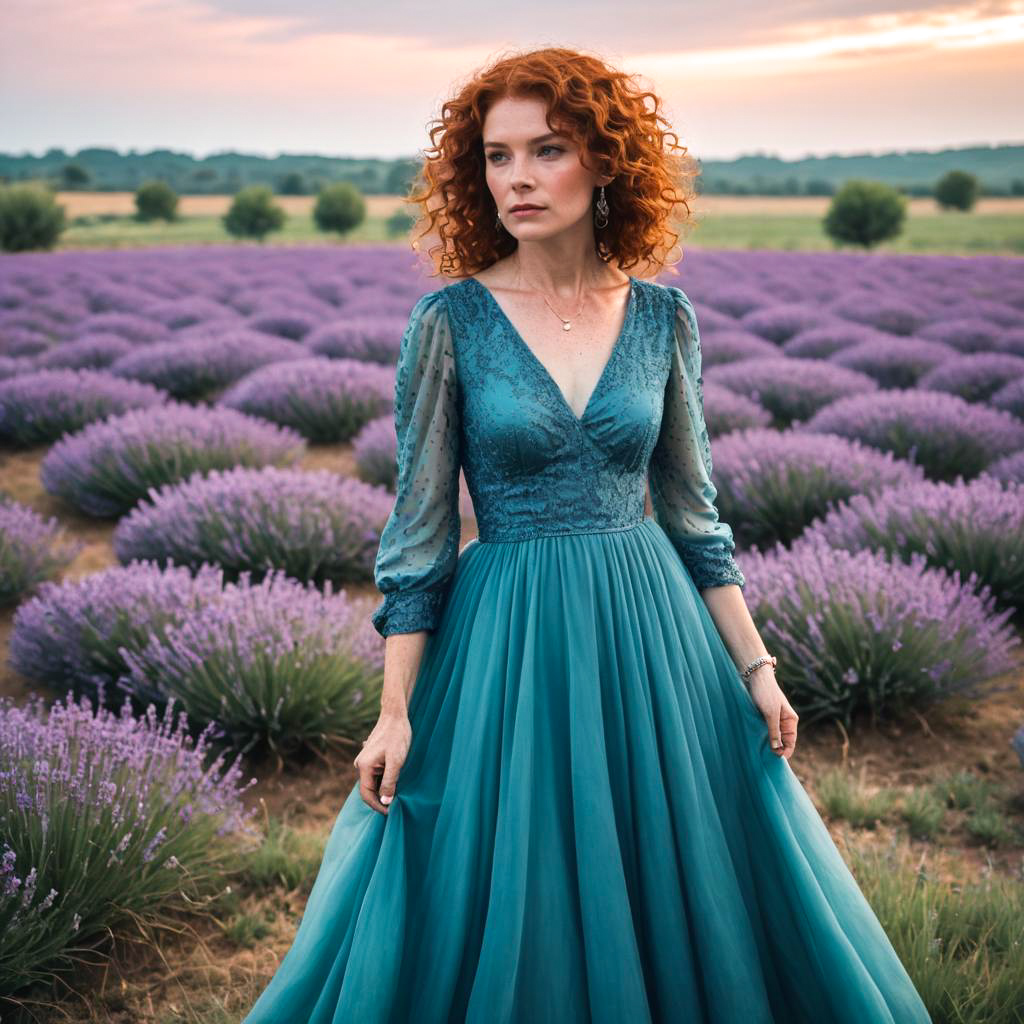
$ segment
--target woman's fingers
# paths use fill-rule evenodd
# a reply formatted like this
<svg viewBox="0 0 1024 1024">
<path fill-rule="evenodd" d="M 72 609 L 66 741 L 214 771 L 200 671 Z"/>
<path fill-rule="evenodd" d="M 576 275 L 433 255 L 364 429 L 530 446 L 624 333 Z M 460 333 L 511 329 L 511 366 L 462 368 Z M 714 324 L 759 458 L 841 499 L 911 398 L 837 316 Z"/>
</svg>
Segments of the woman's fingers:
<svg viewBox="0 0 1024 1024">
<path fill-rule="evenodd" d="M 360 793 L 363 800 L 373 809 L 385 814 L 388 808 L 380 802 L 377 790 L 379 777 L 383 772 L 383 767 L 377 765 L 365 764 L 360 766 Z"/>
<path fill-rule="evenodd" d="M 780 707 L 776 704 L 770 711 L 767 717 L 769 729 L 770 745 L 773 751 L 777 753 L 781 753 L 783 746 L 780 725 Z"/>
<path fill-rule="evenodd" d="M 796 744 L 798 716 L 786 702 L 780 709 L 780 732 L 784 745 L 784 754 L 787 758 L 791 756 Z"/>
</svg>

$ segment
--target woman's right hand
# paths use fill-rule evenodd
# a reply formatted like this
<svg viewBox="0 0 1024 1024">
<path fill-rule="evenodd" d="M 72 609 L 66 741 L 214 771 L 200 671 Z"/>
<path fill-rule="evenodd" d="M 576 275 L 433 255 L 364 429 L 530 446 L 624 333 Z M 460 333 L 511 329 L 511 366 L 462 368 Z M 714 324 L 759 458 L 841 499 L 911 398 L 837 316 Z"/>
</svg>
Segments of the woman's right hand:
<svg viewBox="0 0 1024 1024">
<path fill-rule="evenodd" d="M 388 810 L 387 806 L 393 799 L 398 776 L 411 744 L 411 727 L 407 715 L 381 715 L 353 763 L 358 768 L 360 779 L 360 793 L 364 801 L 372 808 L 386 815 Z"/>
</svg>

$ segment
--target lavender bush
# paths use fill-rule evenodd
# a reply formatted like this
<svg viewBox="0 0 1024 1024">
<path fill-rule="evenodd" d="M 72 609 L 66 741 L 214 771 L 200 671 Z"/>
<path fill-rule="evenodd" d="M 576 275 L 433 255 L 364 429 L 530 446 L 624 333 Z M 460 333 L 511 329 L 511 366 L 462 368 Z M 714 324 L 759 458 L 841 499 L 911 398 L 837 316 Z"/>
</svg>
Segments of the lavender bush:
<svg viewBox="0 0 1024 1024">
<path fill-rule="evenodd" d="M 852 550 L 870 548 L 906 559 L 913 554 L 922 554 L 930 565 L 960 575 L 968 584 L 988 587 L 999 606 L 1020 611 L 1024 605 L 1024 484 L 1003 484 L 984 473 L 968 484 L 959 479 L 953 483 L 926 481 L 888 489 L 876 495 L 858 495 L 834 509 L 808 530 L 836 547 Z"/>
<path fill-rule="evenodd" d="M 928 316 L 919 304 L 894 295 L 887 295 L 874 291 L 849 291 L 830 305 L 829 312 L 840 318 L 863 324 L 896 335 L 912 335 L 928 323 Z"/>
<path fill-rule="evenodd" d="M 924 479 L 921 468 L 835 435 L 753 428 L 732 432 L 714 440 L 714 482 L 717 489 L 717 505 L 722 519 L 730 524 L 738 545 L 791 542 L 813 521 L 839 502 L 856 494 L 873 493 L 886 487 Z"/>
<path fill-rule="evenodd" d="M 895 343 L 890 339 L 877 339 L 846 348 L 834 354 L 829 360 L 834 365 L 841 366 L 866 374 L 876 380 L 881 387 L 890 389 L 913 387 L 922 376 L 956 355 L 956 351 L 946 344 L 917 338 L 907 338 Z"/>
<path fill-rule="evenodd" d="M 377 719 L 383 666 L 380 639 L 369 623 L 372 600 L 351 601 L 343 590 L 334 594 L 328 582 L 324 593 L 275 571 L 253 586 L 245 573 L 237 585 L 229 584 L 216 599 L 184 613 L 176 623 L 140 649 L 123 651 L 129 670 L 125 683 L 139 693 L 159 691 L 179 700 L 194 724 L 216 722 L 218 734 L 230 747 L 254 756 L 272 753 L 281 759 L 309 748 L 322 748 L 327 739 L 353 741 L 365 736 Z"/>
<path fill-rule="evenodd" d="M 974 477 L 993 461 L 1024 447 L 1024 425 L 1006 413 L 968 402 L 956 395 L 920 389 L 886 391 L 842 398 L 821 409 L 799 428 L 819 433 L 831 433 L 869 445 L 920 465 L 930 479 L 950 481 L 959 475 L 966 479 Z"/>
<path fill-rule="evenodd" d="M 288 360 L 306 359 L 306 350 L 296 342 L 245 329 L 236 329 L 225 332 L 202 333 L 187 339 L 157 343 L 130 353 L 115 361 L 109 369 L 112 374 L 152 384 L 180 399 L 201 399 L 225 388 L 257 369 Z"/>
<path fill-rule="evenodd" d="M 113 333 L 96 333 L 82 336 L 54 347 L 36 358 L 36 368 L 41 369 L 67 368 L 72 369 L 103 369 L 132 350 L 132 342 L 120 335 Z"/>
<path fill-rule="evenodd" d="M 26 446 L 53 442 L 65 434 L 79 430 L 91 422 L 132 409 L 149 409 L 168 401 L 167 394 L 147 384 L 124 380 L 103 371 L 79 370 L 44 370 L 39 372 L 24 374 L 0 381 L 0 438 Z"/>
<path fill-rule="evenodd" d="M 995 351 L 1024 356 L 1024 328 L 1014 328 L 1000 333 L 996 340 L 995 347 Z"/>
<path fill-rule="evenodd" d="M 775 425 L 781 428 L 809 418 L 819 409 L 840 397 L 871 392 L 878 389 L 877 383 L 867 375 L 813 359 L 763 358 L 746 360 L 740 363 L 710 367 L 704 374 L 706 382 L 725 387 L 758 403 L 772 414 Z"/>
<path fill-rule="evenodd" d="M 89 696 L 111 709 L 120 707 L 130 691 L 136 698 L 135 710 L 142 712 L 150 701 L 161 705 L 166 699 L 162 689 L 143 693 L 119 685 L 128 672 L 124 652 L 140 650 L 188 614 L 217 600 L 223 587 L 223 573 L 213 565 L 201 566 L 194 574 L 185 567 L 168 566 L 161 569 L 154 563 L 139 562 L 90 573 L 78 579 L 42 584 L 38 593 L 15 610 L 9 644 L 9 665 L 20 675 L 57 693 L 71 692 L 76 696 Z"/>
<path fill-rule="evenodd" d="M 293 428 L 313 442 L 348 442 L 365 423 L 391 409 L 394 401 L 395 368 L 348 359 L 331 360 L 317 357 L 295 361 L 253 372 L 226 392 L 220 400 L 222 404 Z"/>
<path fill-rule="evenodd" d="M 1011 413 L 1024 423 L 1024 375 L 1011 381 L 995 392 L 988 401 L 995 408 Z"/>
<path fill-rule="evenodd" d="M 872 724 L 954 694 L 980 695 L 991 678 L 1013 667 L 1012 648 L 1022 641 L 1007 621 L 1010 612 L 994 613 L 989 596 L 961 584 L 958 576 L 927 567 L 923 556 L 915 553 L 907 564 L 871 550 L 845 551 L 808 535 L 788 549 L 780 545 L 765 553 L 755 549 L 744 552 L 745 598 L 767 647 L 779 656 L 779 680 L 804 724 L 823 719 L 839 719 L 849 730 L 856 714 L 869 713 Z"/>
<path fill-rule="evenodd" d="M 5 494 L 0 494 L 0 605 L 8 605 L 20 600 L 44 581 L 49 579 L 70 564 L 84 547 L 84 542 L 68 540 L 56 517 L 45 519 L 33 509 L 14 500 Z"/>
<path fill-rule="evenodd" d="M 402 337 L 408 322 L 408 314 L 402 316 L 351 318 L 332 321 L 319 326 L 303 339 L 303 344 L 314 354 L 336 359 L 345 358 L 394 366 L 397 360 Z"/>
<path fill-rule="evenodd" d="M 984 402 L 1008 383 L 1024 377 L 1024 357 L 995 352 L 983 352 L 965 355 L 946 361 L 923 376 L 918 382 L 920 387 L 928 389 L 953 393 L 971 402 Z"/>
<path fill-rule="evenodd" d="M 87 515 L 102 517 L 119 516 L 131 509 L 153 488 L 184 480 L 193 474 L 238 466 L 293 465 L 302 458 L 307 444 L 297 432 L 226 408 L 198 408 L 172 403 L 154 410 L 133 411 L 95 423 L 57 442 L 41 461 L 40 476 L 45 490 L 66 500 Z"/>
<path fill-rule="evenodd" d="M 826 359 L 838 352 L 867 343 L 880 340 L 892 344 L 892 336 L 862 324 L 854 324 L 838 320 L 826 326 L 807 329 L 793 336 L 781 345 L 781 351 L 787 356 L 797 358 Z"/>
<path fill-rule="evenodd" d="M 98 333 L 118 335 L 133 343 L 146 344 L 166 340 L 172 336 L 170 330 L 159 322 L 134 313 L 110 311 L 93 314 L 82 319 L 75 325 L 73 332 L 75 338 Z"/>
<path fill-rule="evenodd" d="M 770 427 L 772 420 L 771 414 L 756 402 L 727 388 L 708 382 L 703 390 L 705 420 L 710 436 L 715 437 L 726 434 L 735 430 L 757 427 Z"/>
<path fill-rule="evenodd" d="M 392 415 L 388 414 L 369 420 L 353 439 L 353 455 L 359 477 L 367 483 L 385 487 L 393 493 L 397 482 L 397 439 Z"/>
<path fill-rule="evenodd" d="M 340 583 L 371 580 L 376 550 L 394 499 L 386 490 L 325 470 L 309 471 L 268 467 L 261 469 L 240 468 L 191 478 L 155 491 L 117 525 L 112 539 L 120 561 L 152 559 L 197 567 L 205 562 L 221 565 L 230 577 L 248 570 L 256 575 L 279 567 L 297 580 Z"/>
<path fill-rule="evenodd" d="M 925 326 L 917 333 L 920 338 L 936 341 L 962 353 L 995 351 L 1001 328 L 990 321 L 980 318 L 962 318 L 944 319 Z"/>
<path fill-rule="evenodd" d="M 836 318 L 814 305 L 800 302 L 776 304 L 750 311 L 742 317 L 740 321 L 742 328 L 758 335 L 778 345 L 784 343 L 797 334 L 812 329 L 820 329 L 836 322 Z"/>
<path fill-rule="evenodd" d="M 1006 456 L 993 462 L 983 471 L 988 475 L 1004 483 L 1015 482 L 1024 484 L 1024 448 L 1022 450 Z"/>
<path fill-rule="evenodd" d="M 710 332 L 701 328 L 702 352 L 702 364 L 704 368 L 756 358 L 785 358 L 778 346 L 768 340 L 746 331 L 733 329 Z"/>
<path fill-rule="evenodd" d="M 233 834 L 259 836 L 241 799 L 255 778 L 243 787 L 238 763 L 226 768 L 223 756 L 210 760 L 207 733 L 193 743 L 170 707 L 162 720 L 154 712 L 139 720 L 126 713 L 118 717 L 85 701 L 77 705 L 69 698 L 47 709 L 42 698 L 34 695 L 26 707 L 14 707 L 9 697 L 0 698 L 0 993 L 8 996 L 35 983 L 53 982 L 81 960 L 81 953 L 105 940 L 107 933 L 131 921 L 156 923 L 172 904 L 183 909 L 216 890 L 222 870 L 239 845 Z"/>
</svg>

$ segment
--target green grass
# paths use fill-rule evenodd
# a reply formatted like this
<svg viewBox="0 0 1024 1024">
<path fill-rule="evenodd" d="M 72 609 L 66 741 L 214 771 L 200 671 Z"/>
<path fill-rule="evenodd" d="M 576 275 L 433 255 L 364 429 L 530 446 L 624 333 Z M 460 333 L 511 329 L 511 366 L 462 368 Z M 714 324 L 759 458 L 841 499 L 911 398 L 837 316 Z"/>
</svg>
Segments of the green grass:
<svg viewBox="0 0 1024 1024">
<path fill-rule="evenodd" d="M 816 792 L 827 816 L 834 819 L 842 819 L 859 828 L 874 828 L 879 821 L 884 820 L 892 809 L 897 799 L 897 792 L 887 789 L 881 789 L 873 793 L 869 792 L 864 784 L 863 773 L 859 781 L 853 779 L 846 769 L 834 767 L 822 772 L 815 783 Z"/>
<path fill-rule="evenodd" d="M 974 886 L 946 883 L 914 867 L 905 852 L 900 856 L 896 848 L 868 851 L 847 847 L 852 872 L 894 946 L 936 1024 L 1021 1024 L 1024 1017 L 1024 886 L 1017 880 L 992 876 Z"/>
<path fill-rule="evenodd" d="M 878 247 L 875 251 L 927 253 L 1024 255 L 1024 214 L 969 214 L 938 213 L 908 216 L 902 236 Z M 679 241 L 683 248 L 702 248 L 832 251 L 835 247 L 821 229 L 821 216 L 809 214 L 778 214 L 754 212 L 747 214 L 718 214 L 705 216 L 691 232 Z M 188 216 L 171 225 L 161 221 L 140 224 L 129 217 L 107 215 L 68 227 L 57 248 L 120 248 L 209 244 L 259 244 L 251 241 L 239 242 L 226 232 L 218 216 Z M 299 244 L 389 243 L 409 247 L 409 236 L 389 236 L 385 217 L 371 217 L 346 237 L 317 231 L 310 215 L 291 214 L 282 229 L 267 236 L 264 245 Z"/>
<path fill-rule="evenodd" d="M 228 234 L 218 216 L 186 216 L 173 223 L 161 221 L 136 222 L 131 215 L 77 218 L 62 234 L 57 249 L 100 248 L 123 248 L 220 244 L 259 245 L 255 240 L 239 240 Z M 311 215 L 290 214 L 281 230 L 267 234 L 263 245 L 374 243 L 408 244 L 404 237 L 397 239 L 388 235 L 385 217 L 369 217 L 356 229 L 343 238 L 336 233 L 325 233 L 315 228 Z"/>
<path fill-rule="evenodd" d="M 877 247 L 875 251 L 920 253 L 1024 255 L 1024 215 L 974 214 L 963 215 L 944 213 L 924 216 L 908 216 L 901 237 Z M 821 229 L 821 218 L 815 215 L 753 213 L 708 216 L 680 242 L 685 250 L 688 245 L 707 248 L 833 251 L 835 246 Z"/>
</svg>

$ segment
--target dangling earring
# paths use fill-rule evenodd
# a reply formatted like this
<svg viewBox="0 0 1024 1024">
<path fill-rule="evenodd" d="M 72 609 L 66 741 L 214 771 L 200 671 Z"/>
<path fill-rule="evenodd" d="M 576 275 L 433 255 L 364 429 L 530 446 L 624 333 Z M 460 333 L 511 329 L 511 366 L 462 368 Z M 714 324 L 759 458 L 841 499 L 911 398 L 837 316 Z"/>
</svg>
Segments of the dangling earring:
<svg viewBox="0 0 1024 1024">
<path fill-rule="evenodd" d="M 600 195 L 596 204 L 596 209 L 595 226 L 599 228 L 605 228 L 608 224 L 609 205 L 605 196 L 605 188 L 603 185 L 600 190 Z"/>
<path fill-rule="evenodd" d="M 499 212 L 496 217 L 495 226 L 496 230 L 502 226 L 501 220 Z"/>
</svg>

